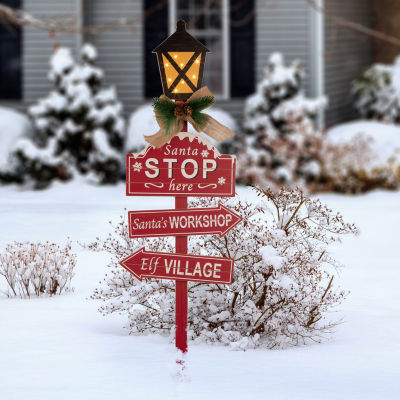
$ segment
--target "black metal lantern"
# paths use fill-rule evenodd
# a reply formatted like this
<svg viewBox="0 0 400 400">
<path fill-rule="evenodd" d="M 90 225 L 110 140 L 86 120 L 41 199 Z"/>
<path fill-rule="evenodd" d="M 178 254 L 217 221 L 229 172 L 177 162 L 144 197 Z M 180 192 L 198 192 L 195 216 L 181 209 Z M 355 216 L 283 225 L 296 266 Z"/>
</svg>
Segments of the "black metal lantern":
<svg viewBox="0 0 400 400">
<path fill-rule="evenodd" d="M 182 20 L 177 21 L 177 30 L 152 51 L 157 54 L 157 56 L 164 94 L 171 99 L 182 100 L 186 100 L 197 90 L 201 87 L 206 53 L 210 51 L 200 42 L 186 32 L 186 23 Z"/>
</svg>

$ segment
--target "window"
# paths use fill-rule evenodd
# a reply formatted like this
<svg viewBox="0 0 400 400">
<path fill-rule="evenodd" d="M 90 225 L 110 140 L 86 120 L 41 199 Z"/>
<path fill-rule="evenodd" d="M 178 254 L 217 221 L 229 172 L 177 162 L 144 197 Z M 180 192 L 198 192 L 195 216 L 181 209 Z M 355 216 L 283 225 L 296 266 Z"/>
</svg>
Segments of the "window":
<svg viewBox="0 0 400 400">
<path fill-rule="evenodd" d="M 0 22 L 0 99 L 5 100 L 21 99 L 21 31 L 20 27 L 13 25 L 2 19 Z M 2 0 L 1 3 L 10 7 L 19 9 L 22 6 L 20 0 Z"/>
<path fill-rule="evenodd" d="M 160 0 L 144 0 L 144 13 L 149 14 L 144 21 L 144 46 L 143 46 L 145 66 L 144 71 L 145 84 L 144 91 L 145 98 L 152 98 L 160 96 L 163 93 L 156 55 L 152 53 L 152 50 L 160 44 L 168 35 L 168 7 L 167 3 L 160 3 Z"/>
<path fill-rule="evenodd" d="M 215 1 L 209 0 L 171 0 L 169 14 L 169 29 L 171 35 L 176 29 L 176 20 L 183 19 L 187 23 L 190 34 L 205 45 L 212 52 L 207 55 L 204 73 L 203 83 L 211 90 L 216 97 L 223 98 L 230 98 L 230 70 L 229 39 L 229 0 L 223 0 Z"/>
<path fill-rule="evenodd" d="M 243 98 L 254 92 L 255 80 L 255 0 L 169 0 L 169 4 L 158 0 L 144 0 L 144 11 L 149 14 L 144 20 L 144 44 L 143 48 L 145 64 L 144 73 L 145 82 L 144 89 L 145 98 L 158 97 L 162 91 L 156 56 L 151 51 L 157 46 L 170 34 L 175 32 L 177 20 L 181 18 L 187 22 L 189 33 L 202 42 L 213 52 L 207 55 L 203 81 L 218 98 Z"/>
</svg>

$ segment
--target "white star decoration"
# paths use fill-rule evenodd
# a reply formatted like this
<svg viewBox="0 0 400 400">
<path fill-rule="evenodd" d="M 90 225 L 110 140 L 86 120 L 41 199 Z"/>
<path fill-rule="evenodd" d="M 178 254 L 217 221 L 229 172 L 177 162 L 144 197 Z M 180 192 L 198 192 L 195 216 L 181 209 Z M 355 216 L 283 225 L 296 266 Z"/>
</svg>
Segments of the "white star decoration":
<svg viewBox="0 0 400 400">
<path fill-rule="evenodd" d="M 219 177 L 221 178 L 218 178 L 218 184 L 220 185 L 224 185 L 226 181 L 227 180 L 223 177 Z"/>
<path fill-rule="evenodd" d="M 142 168 L 142 163 L 136 162 L 133 166 L 134 171 L 136 172 L 140 172 Z"/>
<path fill-rule="evenodd" d="M 209 154 L 210 153 L 206 150 L 204 150 L 201 152 L 201 156 L 204 158 L 206 158 Z"/>
</svg>

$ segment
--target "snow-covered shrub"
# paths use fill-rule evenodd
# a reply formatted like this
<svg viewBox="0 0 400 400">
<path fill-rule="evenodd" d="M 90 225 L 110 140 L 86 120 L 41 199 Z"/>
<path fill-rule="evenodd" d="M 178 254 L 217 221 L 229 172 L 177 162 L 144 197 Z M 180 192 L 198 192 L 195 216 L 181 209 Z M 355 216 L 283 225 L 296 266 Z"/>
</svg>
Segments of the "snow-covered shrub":
<svg viewBox="0 0 400 400">
<path fill-rule="evenodd" d="M 160 129 L 155 118 L 152 105 L 147 104 L 140 107 L 133 112 L 130 118 L 127 138 L 125 144 L 125 153 L 136 153 L 141 151 L 145 147 L 146 143 L 144 139 L 144 135 L 151 135 L 155 133 Z M 203 111 L 210 115 L 233 131 L 237 131 L 237 126 L 235 120 L 227 112 L 215 107 L 210 108 Z M 216 142 L 210 137 L 206 136 L 208 140 L 221 149 L 221 144 Z M 188 131 L 199 135 L 192 126 L 188 123 Z"/>
<path fill-rule="evenodd" d="M 237 179 L 239 183 L 251 185 L 270 186 L 277 190 L 282 186 L 297 186 L 305 189 L 306 185 L 311 185 L 320 181 L 322 165 L 322 155 L 321 150 L 324 140 L 322 133 L 316 129 L 310 121 L 303 121 L 292 124 L 295 134 L 286 134 L 280 137 L 263 140 L 259 147 L 249 146 L 245 145 L 243 149 L 238 151 L 237 156 L 238 160 Z"/>
<path fill-rule="evenodd" d="M 319 111 L 326 106 L 325 98 L 310 99 L 305 97 L 303 90 L 304 71 L 302 65 L 296 60 L 286 67 L 281 53 L 274 53 L 270 56 L 268 64 L 264 71 L 264 76 L 257 86 L 257 92 L 249 97 L 246 101 L 244 115 L 244 125 L 245 133 L 238 147 L 238 178 L 240 182 L 249 184 L 274 185 L 278 187 L 282 185 L 300 185 L 307 181 L 317 179 L 320 167 L 319 162 L 315 155 L 314 143 L 320 133 L 316 128 L 313 119 Z"/>
<path fill-rule="evenodd" d="M 12 244 L 7 245 L 4 252 L 0 254 L 0 276 L 3 276 L 8 286 L 7 296 L 12 297 L 25 297 L 46 295 L 50 296 L 60 294 L 64 291 L 70 290 L 70 283 L 73 276 L 76 263 L 76 255 L 71 252 L 71 244 L 69 243 L 63 248 L 53 243 L 41 243 L 15 242 Z"/>
<path fill-rule="evenodd" d="M 398 57 L 393 65 L 375 64 L 369 68 L 357 79 L 352 83 L 352 92 L 354 99 L 354 105 L 362 118 L 382 120 L 382 121 L 400 123 L 400 57 Z"/>
<path fill-rule="evenodd" d="M 334 213 L 319 201 L 304 197 L 302 191 L 282 189 L 278 192 L 256 189 L 260 201 L 244 202 L 236 198 L 220 200 L 203 198 L 192 201 L 191 207 L 217 206 L 218 200 L 241 215 L 245 220 L 224 237 L 209 236 L 191 236 L 189 242 L 190 254 L 230 257 L 235 260 L 233 285 L 220 285 L 189 282 L 189 298 L 188 329 L 189 337 L 198 342 L 218 342 L 238 348 L 261 347 L 273 348 L 320 341 L 338 321 L 327 316 L 327 312 L 342 302 L 347 293 L 334 283 L 338 266 L 328 251 L 329 244 L 340 241 L 339 235 L 358 232 L 354 225 L 345 223 L 339 213 Z M 91 298 L 103 300 L 99 310 L 105 315 L 116 312 L 128 314 L 130 334 L 161 333 L 173 336 L 174 324 L 175 285 L 173 281 L 163 280 L 146 280 L 139 282 L 117 263 L 144 245 L 148 250 L 174 252 L 172 239 L 159 238 L 147 239 L 129 239 L 127 219 L 122 216 L 120 221 L 113 226 L 113 232 L 104 240 L 98 239 L 87 247 L 94 251 L 106 251 L 111 255 L 110 270 L 101 285 L 94 292 Z"/>
<path fill-rule="evenodd" d="M 321 145 L 321 168 L 320 179 L 314 190 L 326 190 L 347 193 L 360 193 L 375 189 L 398 189 L 400 182 L 400 128 L 394 125 L 373 121 L 356 121 L 339 125 L 328 130 Z"/>
<path fill-rule="evenodd" d="M 36 188 L 46 187 L 53 179 L 68 180 L 77 173 L 87 175 L 98 183 L 114 183 L 120 178 L 121 168 L 121 154 L 124 137 L 124 121 L 122 117 L 122 105 L 118 100 L 114 87 L 102 88 L 104 72 L 95 66 L 97 51 L 92 45 L 86 44 L 81 49 L 82 62 L 75 62 L 69 49 L 62 47 L 58 48 L 51 57 L 50 64 L 49 80 L 54 84 L 54 88 L 47 97 L 41 99 L 28 109 L 37 133 L 35 140 L 23 139 L 16 145 L 15 155 L 19 162 L 15 174 L 23 177 L 25 181 L 32 179 Z"/>
</svg>

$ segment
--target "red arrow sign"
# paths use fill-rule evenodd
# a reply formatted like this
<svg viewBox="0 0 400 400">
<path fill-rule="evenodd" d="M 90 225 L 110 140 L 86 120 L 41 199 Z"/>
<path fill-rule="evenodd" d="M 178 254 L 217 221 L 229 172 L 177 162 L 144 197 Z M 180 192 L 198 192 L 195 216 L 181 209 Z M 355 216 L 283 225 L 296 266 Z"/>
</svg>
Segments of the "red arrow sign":
<svg viewBox="0 0 400 400">
<path fill-rule="evenodd" d="M 140 281 L 144 278 L 175 279 L 175 280 L 196 281 L 208 283 L 232 284 L 233 271 L 234 259 L 204 256 L 200 256 L 168 253 L 148 252 L 142 247 L 141 249 L 121 261 L 119 264 L 136 277 Z"/>
<path fill-rule="evenodd" d="M 222 237 L 237 225 L 242 219 L 242 217 L 221 204 L 214 208 L 197 208 L 182 210 L 162 210 L 140 211 L 131 211 L 128 213 L 129 221 L 129 238 L 164 236 L 193 235 L 212 234 L 218 234 Z"/>
</svg>

